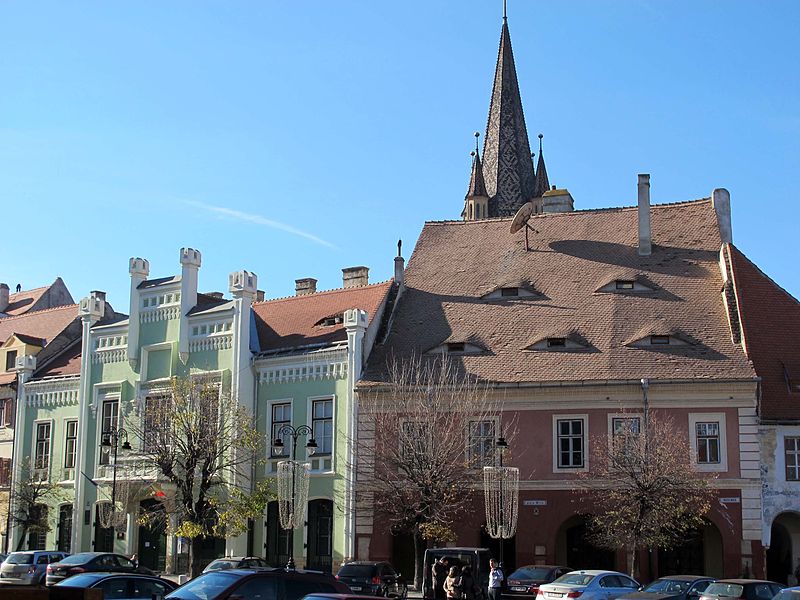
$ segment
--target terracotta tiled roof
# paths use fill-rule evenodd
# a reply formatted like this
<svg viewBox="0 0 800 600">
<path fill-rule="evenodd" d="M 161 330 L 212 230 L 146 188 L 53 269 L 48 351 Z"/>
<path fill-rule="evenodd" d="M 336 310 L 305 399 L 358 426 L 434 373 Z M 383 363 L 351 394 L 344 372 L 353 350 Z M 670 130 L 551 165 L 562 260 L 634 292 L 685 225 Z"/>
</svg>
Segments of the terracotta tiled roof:
<svg viewBox="0 0 800 600">
<path fill-rule="evenodd" d="M 338 289 L 311 294 L 264 301 L 253 305 L 261 351 L 293 348 L 314 344 L 328 344 L 346 339 L 346 334 L 343 324 L 323 325 L 319 323 L 328 317 L 340 315 L 346 310 L 355 308 L 367 311 L 370 324 L 386 298 L 393 281 L 389 281 L 359 287 Z"/>
<path fill-rule="evenodd" d="M 36 378 L 72 375 L 80 375 L 81 349 L 81 340 L 79 337 L 73 344 L 64 351 L 60 353 L 40 371 L 35 372 Z"/>
<path fill-rule="evenodd" d="M 9 304 L 3 312 L 8 315 L 13 316 L 23 314 L 29 310 L 51 286 L 41 287 L 9 294 Z"/>
<path fill-rule="evenodd" d="M 409 357 L 449 341 L 483 340 L 487 351 L 479 355 L 453 355 L 466 371 L 486 380 L 498 382 L 719 378 L 753 378 L 755 374 L 742 349 L 733 343 L 721 294 L 722 278 L 718 264 L 721 242 L 715 212 L 709 199 L 652 207 L 653 254 L 642 258 L 637 253 L 637 208 L 623 208 L 540 215 L 532 218 L 531 251 L 526 252 L 523 233 L 509 234 L 510 219 L 470 221 L 429 222 L 423 229 L 405 274 L 406 291 L 401 295 L 386 342 L 372 350 L 364 381 L 385 381 L 389 356 Z M 579 351 L 531 351 L 524 348 L 556 332 L 578 332 L 590 349 Z M 542 295 L 532 297 L 481 299 L 488 289 L 504 286 L 509 281 L 525 281 Z M 597 293 L 598 285 L 614 282 L 620 272 L 628 278 L 640 273 L 655 289 Z M 658 331 L 665 335 L 681 331 L 682 345 L 641 347 L 627 345 L 639 334 Z"/>
<path fill-rule="evenodd" d="M 743 331 L 744 345 L 757 373 L 762 379 L 761 418 L 769 420 L 800 419 L 800 326 L 800 302 L 777 284 L 764 273 L 733 245 L 726 245 L 726 252 L 732 268 L 740 319 Z"/>
<path fill-rule="evenodd" d="M 78 305 L 74 304 L 65 306 L 31 312 L 16 316 L 0 319 L 0 343 L 4 342 L 13 334 L 21 334 L 44 339 L 48 343 L 78 317 Z"/>
</svg>

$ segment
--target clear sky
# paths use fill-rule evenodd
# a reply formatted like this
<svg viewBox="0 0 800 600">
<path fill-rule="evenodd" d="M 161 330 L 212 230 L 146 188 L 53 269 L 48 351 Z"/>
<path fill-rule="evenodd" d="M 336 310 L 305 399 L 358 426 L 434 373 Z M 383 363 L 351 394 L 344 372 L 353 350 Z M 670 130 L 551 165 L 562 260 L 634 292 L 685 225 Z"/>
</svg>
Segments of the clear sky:
<svg viewBox="0 0 800 600">
<path fill-rule="evenodd" d="M 187 245 L 202 250 L 201 289 L 227 291 L 227 273 L 243 268 L 256 272 L 268 298 L 293 294 L 295 278 L 317 277 L 321 290 L 341 286 L 341 267 L 368 265 L 374 282 L 390 277 L 398 237 L 408 258 L 424 221 L 459 218 L 468 181 L 472 133 L 485 127 L 501 22 L 502 0 L 355 0 L 107 2 L 0 0 L 0 198 L 4 237 L 0 259 L 0 280 L 30 289 L 62 276 L 77 300 L 91 289 L 105 289 L 116 308 L 127 312 L 129 256 L 148 257 L 153 278 L 179 272 L 178 249 Z M 731 191 L 735 243 L 771 277 L 800 297 L 797 236 L 800 217 L 800 99 L 797 1 L 509 0 L 509 22 L 530 138 L 543 131 L 550 182 L 569 189 L 579 209 L 635 204 L 637 172 L 650 172 L 654 203 L 702 198 L 719 186 Z"/>
</svg>

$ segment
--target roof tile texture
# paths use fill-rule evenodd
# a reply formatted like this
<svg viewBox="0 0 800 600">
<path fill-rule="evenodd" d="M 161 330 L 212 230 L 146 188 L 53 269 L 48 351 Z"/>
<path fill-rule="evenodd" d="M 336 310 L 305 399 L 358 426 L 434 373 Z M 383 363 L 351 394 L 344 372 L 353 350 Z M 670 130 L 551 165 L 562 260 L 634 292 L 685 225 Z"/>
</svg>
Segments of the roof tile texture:
<svg viewBox="0 0 800 600">
<path fill-rule="evenodd" d="M 266 351 L 317 344 L 328 344 L 346 339 L 346 332 L 342 323 L 331 326 L 318 325 L 324 318 L 340 314 L 349 309 L 361 309 L 367 311 L 370 324 L 386 298 L 393 282 L 389 281 L 358 287 L 340 289 L 265 301 L 253 305 L 261 350 Z"/>
<path fill-rule="evenodd" d="M 44 339 L 48 343 L 78 317 L 78 304 L 73 304 L 60 307 L 30 312 L 17 316 L 8 317 L 0 320 L 0 343 L 5 342 L 12 334 L 17 333 Z"/>
<path fill-rule="evenodd" d="M 392 328 L 385 344 L 373 350 L 365 376 L 365 381 L 385 381 L 388 357 L 421 354 L 447 341 L 473 340 L 488 350 L 480 355 L 453 355 L 469 373 L 493 382 L 522 382 L 639 379 L 752 378 L 755 374 L 741 348 L 733 344 L 721 295 L 722 279 L 718 263 L 721 243 L 715 213 L 709 199 L 652 207 L 653 254 L 642 258 L 637 253 L 637 210 L 630 208 L 573 212 L 532 217 L 529 252 L 525 251 L 524 233 L 509 234 L 510 218 L 467 222 L 432 222 L 425 225 L 405 273 L 406 290 L 399 301 Z M 525 348 L 554 331 L 577 331 L 588 348 L 577 351 L 530 351 Z M 629 345 L 642 332 L 676 333 L 695 343 L 672 347 L 637 348 Z M 641 292 L 599 293 L 596 289 L 619 278 L 628 278 L 640 273 L 656 290 Z M 536 298 L 481 300 L 488 290 L 526 282 L 543 296 Z"/>
</svg>

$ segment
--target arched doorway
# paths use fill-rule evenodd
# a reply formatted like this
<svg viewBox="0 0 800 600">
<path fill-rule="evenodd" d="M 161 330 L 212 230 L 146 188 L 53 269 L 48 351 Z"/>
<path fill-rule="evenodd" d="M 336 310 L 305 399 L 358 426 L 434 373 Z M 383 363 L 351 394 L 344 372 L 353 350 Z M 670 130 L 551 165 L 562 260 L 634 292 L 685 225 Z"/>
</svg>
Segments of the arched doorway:
<svg viewBox="0 0 800 600">
<path fill-rule="evenodd" d="M 707 522 L 703 528 L 690 532 L 683 543 L 668 550 L 662 549 L 658 550 L 658 566 L 657 573 L 658 577 L 681 574 L 694 575 L 706 575 L 717 578 L 723 577 L 723 546 L 721 533 L 713 523 Z"/>
<path fill-rule="evenodd" d="M 767 553 L 767 579 L 785 584 L 789 583 L 789 575 L 794 573 L 800 561 L 800 514 L 787 512 L 779 515 L 774 519 L 771 528 L 770 544 Z"/>
<path fill-rule="evenodd" d="M 143 566 L 154 571 L 164 572 L 166 563 L 166 517 L 163 504 L 157 500 L 147 499 L 140 503 L 140 514 L 148 514 L 153 516 L 150 526 L 139 525 L 137 553 L 139 563 Z"/>
<path fill-rule="evenodd" d="M 616 570 L 616 563 L 614 551 L 598 547 L 589 539 L 588 522 L 588 517 L 583 515 L 575 515 L 564 522 L 559 529 L 556 539 L 556 564 L 568 566 L 573 569 L 601 569 Z"/>
<path fill-rule="evenodd" d="M 332 566 L 333 502 L 328 499 L 315 499 L 308 503 L 307 569 L 331 572 Z"/>
</svg>

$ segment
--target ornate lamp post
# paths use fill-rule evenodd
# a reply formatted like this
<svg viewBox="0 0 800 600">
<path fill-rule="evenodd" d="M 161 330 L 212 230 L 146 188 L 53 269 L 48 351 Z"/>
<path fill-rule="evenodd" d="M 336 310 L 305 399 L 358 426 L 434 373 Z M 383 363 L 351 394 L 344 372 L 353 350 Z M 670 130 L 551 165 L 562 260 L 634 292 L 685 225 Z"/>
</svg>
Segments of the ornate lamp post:
<svg viewBox="0 0 800 600">
<path fill-rule="evenodd" d="M 117 464 L 118 450 L 121 449 L 127 451 L 132 449 L 128 439 L 128 435 L 126 429 L 113 427 L 109 430 L 102 432 L 101 437 L 101 448 L 111 448 L 113 463 L 111 510 L 109 522 L 113 525 L 115 521 L 114 517 L 116 496 Z"/>
<path fill-rule="evenodd" d="M 288 531 L 287 540 L 287 547 L 288 561 L 286 566 L 287 570 L 295 570 L 292 548 L 293 536 L 293 530 L 304 523 L 305 512 L 307 504 L 310 464 L 297 462 L 295 458 L 298 438 L 302 436 L 308 436 L 306 447 L 307 455 L 313 455 L 317 448 L 317 444 L 313 437 L 313 430 L 304 424 L 296 428 L 290 425 L 284 425 L 278 431 L 272 445 L 276 453 L 282 452 L 285 447 L 283 437 L 288 435 L 291 439 L 291 449 L 290 460 L 279 462 L 277 474 L 279 519 L 281 527 Z"/>
<path fill-rule="evenodd" d="M 516 532 L 518 512 L 519 478 L 519 468 L 502 466 L 504 453 L 508 448 L 508 444 L 504 437 L 499 437 L 496 441 L 495 446 L 499 453 L 499 467 L 483 467 L 484 480 L 486 525 L 487 531 L 491 538 L 500 540 L 499 561 L 503 563 L 503 546 L 504 540 L 514 537 Z"/>
</svg>

